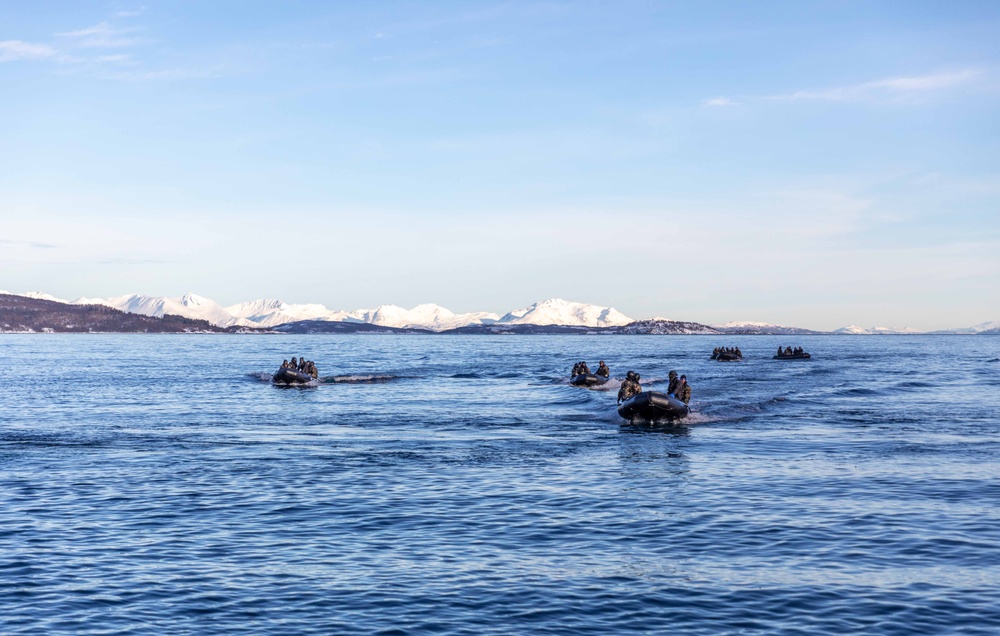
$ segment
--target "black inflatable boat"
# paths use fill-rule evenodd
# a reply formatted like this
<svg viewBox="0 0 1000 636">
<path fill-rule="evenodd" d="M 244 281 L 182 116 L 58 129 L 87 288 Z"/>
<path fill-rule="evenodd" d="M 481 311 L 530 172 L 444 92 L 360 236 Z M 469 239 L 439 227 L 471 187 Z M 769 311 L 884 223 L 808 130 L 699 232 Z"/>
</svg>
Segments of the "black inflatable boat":
<svg viewBox="0 0 1000 636">
<path fill-rule="evenodd" d="M 586 387 L 602 385 L 608 381 L 607 377 L 594 374 L 579 374 L 571 378 L 570 384 L 578 386 L 584 386 Z"/>
<path fill-rule="evenodd" d="M 273 384 L 288 385 L 296 385 L 307 384 L 315 379 L 309 374 L 292 369 L 282 367 L 272 377 Z"/>
<path fill-rule="evenodd" d="M 689 408 L 683 402 L 664 393 L 650 391 L 640 393 L 621 403 L 618 407 L 618 412 L 621 417 L 628 420 L 638 419 L 651 421 L 682 418 L 689 414 Z"/>
<path fill-rule="evenodd" d="M 742 361 L 742 356 L 737 355 L 733 353 L 722 353 L 713 359 L 720 361 Z"/>
<path fill-rule="evenodd" d="M 808 353 L 801 353 L 803 354 L 783 355 L 776 355 L 771 358 L 777 360 L 794 360 L 811 359 L 811 355 Z"/>
</svg>

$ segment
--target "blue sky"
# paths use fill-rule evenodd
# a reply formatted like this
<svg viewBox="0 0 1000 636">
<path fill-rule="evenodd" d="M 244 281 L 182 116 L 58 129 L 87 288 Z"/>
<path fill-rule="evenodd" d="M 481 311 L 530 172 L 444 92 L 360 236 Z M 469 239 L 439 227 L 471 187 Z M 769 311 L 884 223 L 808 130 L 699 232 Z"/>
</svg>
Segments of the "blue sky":
<svg viewBox="0 0 1000 636">
<path fill-rule="evenodd" d="M 947 328 L 1000 319 L 1000 5 L 994 2 L 619 2 L 254 3 L 256 2 L 0 2 L 0 290 L 43 290 L 63 297 L 198 293 L 227 304 L 266 296 L 343 308 L 435 302 L 457 311 L 506 311 L 551 296 L 611 306 L 633 317 L 661 316 L 712 323 L 741 318 L 828 329 L 850 324 Z"/>
</svg>

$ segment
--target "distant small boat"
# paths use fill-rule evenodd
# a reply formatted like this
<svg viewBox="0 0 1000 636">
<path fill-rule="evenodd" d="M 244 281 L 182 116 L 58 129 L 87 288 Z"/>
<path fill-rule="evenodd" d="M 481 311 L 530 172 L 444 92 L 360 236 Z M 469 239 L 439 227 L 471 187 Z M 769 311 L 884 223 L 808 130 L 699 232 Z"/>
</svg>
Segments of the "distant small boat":
<svg viewBox="0 0 1000 636">
<path fill-rule="evenodd" d="M 648 421 L 665 420 L 672 420 L 682 418 L 688 415 L 691 410 L 683 402 L 664 393 L 652 391 L 637 394 L 621 403 L 618 407 L 618 412 L 621 417 L 627 420 L 639 419 Z"/>
<path fill-rule="evenodd" d="M 310 374 L 304 373 L 291 368 L 281 367 L 272 377 L 272 383 L 283 385 L 297 385 L 306 384 L 315 380 Z"/>
<path fill-rule="evenodd" d="M 777 360 L 792 360 L 811 359 L 811 355 L 808 353 L 800 353 L 802 354 L 782 355 L 776 355 L 771 358 Z"/>
<path fill-rule="evenodd" d="M 608 382 L 609 378 L 594 374 L 580 374 L 571 377 L 570 384 L 578 386 L 586 386 L 586 387 L 602 385 Z"/>
</svg>

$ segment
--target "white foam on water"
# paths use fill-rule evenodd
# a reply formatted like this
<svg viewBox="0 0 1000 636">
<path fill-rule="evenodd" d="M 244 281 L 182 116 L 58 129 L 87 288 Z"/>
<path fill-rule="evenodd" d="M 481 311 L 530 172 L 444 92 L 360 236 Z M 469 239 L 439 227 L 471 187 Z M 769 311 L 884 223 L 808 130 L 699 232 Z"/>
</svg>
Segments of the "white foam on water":
<svg viewBox="0 0 1000 636">
<path fill-rule="evenodd" d="M 358 374 L 353 375 L 329 376 L 321 379 L 326 383 L 368 383 L 387 382 L 397 378 L 397 376 L 382 374 Z"/>
</svg>

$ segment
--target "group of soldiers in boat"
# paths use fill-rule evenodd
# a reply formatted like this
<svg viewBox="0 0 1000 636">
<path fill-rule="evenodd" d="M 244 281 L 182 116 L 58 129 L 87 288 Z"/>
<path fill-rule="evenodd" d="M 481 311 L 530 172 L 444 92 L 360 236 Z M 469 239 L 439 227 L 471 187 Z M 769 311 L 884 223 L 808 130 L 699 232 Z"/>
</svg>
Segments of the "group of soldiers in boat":
<svg viewBox="0 0 1000 636">
<path fill-rule="evenodd" d="M 711 359 L 717 359 L 721 356 L 734 356 L 738 358 L 744 357 L 741 351 L 738 347 L 728 348 L 730 347 L 716 347 L 713 351 Z"/>
<path fill-rule="evenodd" d="M 580 361 L 573 366 L 571 376 L 586 375 L 590 375 L 591 373 L 590 369 L 585 361 Z M 593 374 L 606 378 L 610 378 L 610 370 L 602 359 L 597 369 Z"/>
<path fill-rule="evenodd" d="M 783 350 L 779 345 L 777 352 L 777 356 L 782 357 L 802 356 L 805 355 L 804 349 L 801 347 L 797 347 L 795 348 L 787 347 Z"/>
<path fill-rule="evenodd" d="M 686 375 L 679 375 L 675 370 L 671 370 L 668 375 L 668 383 L 667 394 L 688 405 L 691 398 L 691 387 L 687 381 Z M 640 381 L 641 375 L 631 370 L 626 373 L 626 378 L 622 383 L 617 398 L 619 404 L 642 392 Z"/>
<path fill-rule="evenodd" d="M 289 369 L 310 375 L 314 379 L 319 377 L 317 368 L 314 362 L 303 357 L 299 359 L 292 357 L 291 361 L 284 360 L 280 367 L 284 369 Z"/>
</svg>

